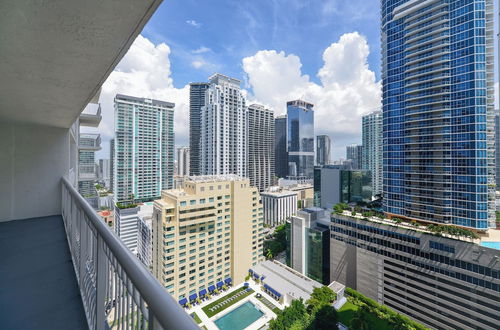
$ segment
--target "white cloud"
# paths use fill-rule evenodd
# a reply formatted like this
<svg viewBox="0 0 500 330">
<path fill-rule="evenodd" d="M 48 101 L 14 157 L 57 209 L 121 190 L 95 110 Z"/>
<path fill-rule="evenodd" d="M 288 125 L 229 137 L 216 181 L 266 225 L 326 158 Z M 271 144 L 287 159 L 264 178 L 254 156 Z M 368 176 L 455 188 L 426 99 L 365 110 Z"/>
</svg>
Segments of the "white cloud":
<svg viewBox="0 0 500 330">
<path fill-rule="evenodd" d="M 330 45 L 323 53 L 324 66 L 316 73 L 320 83 L 313 82 L 308 75 L 302 73 L 302 65 L 299 56 L 273 50 L 261 50 L 254 55 L 243 59 L 243 68 L 248 86 L 252 88 L 252 94 L 244 90 L 248 97 L 248 104 L 261 103 L 272 107 L 277 115 L 286 112 L 286 101 L 300 98 L 315 103 L 315 134 L 329 134 L 333 140 L 335 154 L 340 157 L 344 152 L 344 144 L 360 141 L 361 115 L 380 107 L 381 92 L 380 83 L 376 81 L 375 74 L 368 68 L 367 59 L 369 48 L 364 37 L 355 32 L 342 35 L 339 41 Z M 148 97 L 176 103 L 174 124 L 176 145 L 187 145 L 189 141 L 189 85 L 179 88 L 174 87 L 169 61 L 170 49 L 165 43 L 155 45 L 146 38 L 139 35 L 125 56 L 103 85 L 100 100 L 103 111 L 103 119 L 98 130 L 103 136 L 103 141 L 108 141 L 114 134 L 114 114 L 113 97 L 119 93 L 140 97 Z M 192 60 L 191 66 L 215 72 L 217 68 L 198 56 Z M 100 157 L 105 157 L 109 155 L 106 142 Z"/>
<path fill-rule="evenodd" d="M 211 52 L 211 49 L 207 47 L 203 46 L 199 48 L 192 51 L 190 51 L 194 54 L 200 54 L 204 53 Z"/>
<path fill-rule="evenodd" d="M 201 27 L 202 24 L 194 20 L 186 20 L 186 23 L 197 28 Z"/>
<path fill-rule="evenodd" d="M 103 112 L 103 119 L 98 129 L 105 142 L 114 136 L 114 98 L 117 93 L 140 97 L 146 97 L 175 103 L 174 122 L 176 144 L 188 144 L 189 122 L 189 85 L 179 89 L 174 87 L 171 75 L 169 55 L 171 49 L 164 43 L 155 46 L 150 40 L 139 34 L 127 53 L 110 75 L 102 87 L 100 101 Z M 109 156 L 107 142 L 104 143 L 103 150 L 100 154 L 103 158 Z"/>
<path fill-rule="evenodd" d="M 253 91 L 253 98 L 273 108 L 277 115 L 286 112 L 286 101 L 300 98 L 315 104 L 315 134 L 329 134 L 335 147 L 351 142 L 360 142 L 361 116 L 380 107 L 381 103 L 381 83 L 377 82 L 374 72 L 368 68 L 367 57 L 369 53 L 369 48 L 365 38 L 356 32 L 342 35 L 339 41 L 330 45 L 323 53 L 324 64 L 317 74 L 320 84 L 311 81 L 308 75 L 302 74 L 300 57 L 292 54 L 287 55 L 283 52 L 277 52 L 273 50 L 261 50 L 254 55 L 243 59 L 243 68 L 248 76 L 248 82 Z M 346 151 L 338 149 L 337 156 Z"/>
</svg>

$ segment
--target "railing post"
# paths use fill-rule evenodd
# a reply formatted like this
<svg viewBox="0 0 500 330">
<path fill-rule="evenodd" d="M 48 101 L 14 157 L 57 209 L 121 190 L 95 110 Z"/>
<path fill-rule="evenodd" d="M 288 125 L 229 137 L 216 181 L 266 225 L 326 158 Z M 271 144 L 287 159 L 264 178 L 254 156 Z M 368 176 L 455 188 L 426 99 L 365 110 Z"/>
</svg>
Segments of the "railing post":
<svg viewBox="0 0 500 330">
<path fill-rule="evenodd" d="M 96 330 L 104 330 L 105 328 L 106 317 L 105 312 L 105 304 L 107 291 L 108 277 L 108 272 L 109 268 L 106 256 L 104 249 L 104 243 L 103 239 L 101 235 L 97 234 L 97 245 L 96 280 Z"/>
<path fill-rule="evenodd" d="M 163 329 L 161 325 L 156 318 L 153 311 L 152 311 L 151 307 L 148 307 L 148 317 L 149 319 L 148 330 L 163 330 Z"/>
</svg>

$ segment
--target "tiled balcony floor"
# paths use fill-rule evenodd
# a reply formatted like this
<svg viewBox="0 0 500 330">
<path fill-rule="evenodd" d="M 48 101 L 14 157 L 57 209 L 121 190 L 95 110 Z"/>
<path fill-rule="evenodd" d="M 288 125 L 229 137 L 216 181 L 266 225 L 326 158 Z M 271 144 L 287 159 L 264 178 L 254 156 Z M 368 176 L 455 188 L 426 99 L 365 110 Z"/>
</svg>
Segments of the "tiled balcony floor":
<svg viewBox="0 0 500 330">
<path fill-rule="evenodd" d="M 31 219 L 0 222 L 0 329 L 88 329 L 82 304 L 61 216 L 52 216 Z"/>
</svg>

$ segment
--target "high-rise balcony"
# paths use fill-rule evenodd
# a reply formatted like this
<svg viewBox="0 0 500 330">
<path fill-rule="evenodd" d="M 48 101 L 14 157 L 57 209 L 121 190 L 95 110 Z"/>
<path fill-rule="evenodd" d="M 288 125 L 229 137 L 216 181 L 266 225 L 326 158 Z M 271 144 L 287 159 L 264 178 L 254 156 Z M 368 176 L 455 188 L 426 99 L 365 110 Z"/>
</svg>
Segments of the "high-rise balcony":
<svg viewBox="0 0 500 330">
<path fill-rule="evenodd" d="M 81 133 L 79 139 L 79 150 L 97 151 L 101 149 L 101 138 L 99 134 L 94 134 L 84 133 L 86 134 Z"/>
<path fill-rule="evenodd" d="M 79 118 L 80 124 L 80 125 L 84 126 L 93 127 L 98 127 L 100 122 L 102 118 L 101 112 L 101 108 L 100 104 L 96 103 L 89 103 L 84 109 Z"/>
<path fill-rule="evenodd" d="M 76 127 L 82 111 L 88 103 L 94 100 L 103 83 L 123 56 L 161 2 L 157 0 L 61 1 L 50 0 L 44 1 L 17 0 L 1 2 L 2 18 L 0 57 L 0 98 L 2 105 L 0 109 L 0 232 L 0 329 L 107 329 L 111 328 L 142 329 L 197 329 L 197 325 L 102 220 L 76 190 L 79 148 Z M 101 116 L 98 108 L 91 116 Z"/>
</svg>

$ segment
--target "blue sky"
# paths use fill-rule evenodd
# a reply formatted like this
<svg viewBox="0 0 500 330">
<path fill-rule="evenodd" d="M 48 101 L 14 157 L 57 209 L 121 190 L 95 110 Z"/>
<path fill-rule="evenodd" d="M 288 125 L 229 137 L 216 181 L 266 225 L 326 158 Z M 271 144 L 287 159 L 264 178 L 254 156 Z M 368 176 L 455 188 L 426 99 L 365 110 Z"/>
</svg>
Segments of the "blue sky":
<svg viewBox="0 0 500 330">
<path fill-rule="evenodd" d="M 164 42 L 171 48 L 170 60 L 174 86 L 180 88 L 190 81 L 205 81 L 213 72 L 218 71 L 244 80 L 244 73 L 241 67 L 242 58 L 253 55 L 259 50 L 272 49 L 298 55 L 301 60 L 303 73 L 308 74 L 312 81 L 317 81 L 316 73 L 323 63 L 321 54 L 331 43 L 337 41 L 342 34 L 357 31 L 367 38 L 370 49 L 368 60 L 370 69 L 375 71 L 378 81 L 380 74 L 379 0 L 338 0 L 334 1 L 316 0 L 307 1 L 291 0 L 255 0 L 251 1 L 217 0 L 204 1 L 190 0 L 165 0 L 146 26 L 142 34 L 156 44 Z M 192 63 L 197 56 L 203 56 L 204 61 L 210 64 L 198 69 L 193 67 Z M 195 50 L 203 50 L 202 46 L 211 50 L 198 55 L 191 53 Z"/>
</svg>

